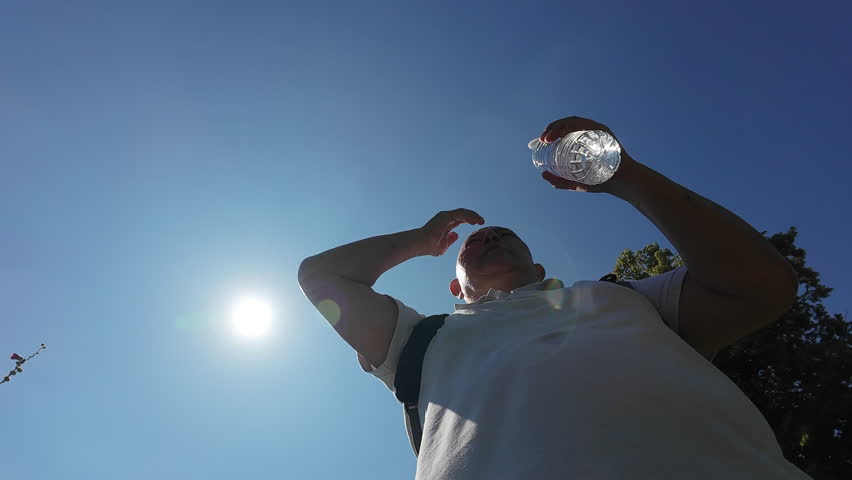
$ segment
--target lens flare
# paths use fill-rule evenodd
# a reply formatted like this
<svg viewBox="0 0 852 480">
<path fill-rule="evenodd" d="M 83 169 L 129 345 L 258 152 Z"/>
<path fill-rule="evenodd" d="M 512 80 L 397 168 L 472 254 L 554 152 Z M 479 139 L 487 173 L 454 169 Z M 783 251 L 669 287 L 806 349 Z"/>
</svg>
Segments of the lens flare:
<svg viewBox="0 0 852 480">
<path fill-rule="evenodd" d="M 341 313 L 339 305 L 331 299 L 325 299 L 321 301 L 315 306 L 320 312 L 327 320 L 333 328 L 339 322 Z"/>
</svg>

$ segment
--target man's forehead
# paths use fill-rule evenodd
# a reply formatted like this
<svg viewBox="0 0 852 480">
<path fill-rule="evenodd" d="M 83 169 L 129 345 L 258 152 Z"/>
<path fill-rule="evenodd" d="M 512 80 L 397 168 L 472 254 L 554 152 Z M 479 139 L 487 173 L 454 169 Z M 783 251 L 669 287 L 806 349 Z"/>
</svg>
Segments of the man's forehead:
<svg viewBox="0 0 852 480">
<path fill-rule="evenodd" d="M 496 226 L 490 226 L 488 227 L 484 227 L 477 230 L 471 233 L 471 236 L 483 231 L 488 230 L 493 230 L 497 232 L 507 232 L 514 233 L 512 230 L 504 227 Z"/>
</svg>

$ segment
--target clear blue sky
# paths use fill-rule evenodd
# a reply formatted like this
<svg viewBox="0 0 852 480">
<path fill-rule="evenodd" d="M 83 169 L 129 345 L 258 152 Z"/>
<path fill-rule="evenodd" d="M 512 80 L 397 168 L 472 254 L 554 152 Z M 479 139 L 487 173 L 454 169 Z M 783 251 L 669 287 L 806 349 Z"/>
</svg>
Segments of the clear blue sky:
<svg viewBox="0 0 852 480">
<path fill-rule="evenodd" d="M 0 385 L 4 449 L 0 476 L 31 479 L 150 478 L 413 478 L 415 464 L 397 402 L 379 381 L 360 371 L 354 354 L 300 293 L 295 273 L 302 258 L 353 240 L 419 227 L 440 210 L 466 207 L 483 214 L 488 225 L 510 226 L 528 242 L 537 261 L 568 284 L 610 273 L 619 252 L 655 241 L 671 246 L 652 224 L 629 205 L 614 197 L 553 190 L 532 166 L 526 143 L 556 118 L 577 114 L 608 124 L 636 159 L 732 210 L 758 229 L 775 233 L 796 225 L 811 264 L 834 290 L 828 310 L 844 314 L 850 305 L 849 136 L 852 118 L 850 3 L 752 2 L 557 2 L 534 4 L 411 2 L 209 2 L 136 2 L 138 6 L 117 6 L 118 2 L 14 2 L 0 13 L 0 354 L 28 353 L 44 341 L 49 347 L 9 384 Z M 448 286 L 458 245 L 443 257 L 414 259 L 385 274 L 374 287 L 427 314 L 453 311 Z M 273 300 L 278 314 L 272 336 L 252 341 L 235 336 L 226 322 L 230 302 L 243 291 L 261 292 Z"/>
</svg>

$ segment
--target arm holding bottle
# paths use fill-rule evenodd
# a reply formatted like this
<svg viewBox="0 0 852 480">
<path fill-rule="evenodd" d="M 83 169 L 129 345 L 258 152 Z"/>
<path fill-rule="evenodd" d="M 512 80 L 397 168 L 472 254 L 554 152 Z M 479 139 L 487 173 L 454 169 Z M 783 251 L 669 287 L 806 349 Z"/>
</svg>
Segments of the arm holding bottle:
<svg viewBox="0 0 852 480">
<path fill-rule="evenodd" d="M 542 176 L 556 188 L 595 193 L 607 193 L 627 201 L 654 224 L 666 237 L 681 255 L 688 270 L 681 293 L 679 308 L 679 335 L 703 355 L 710 357 L 718 350 L 776 321 L 794 302 L 798 286 L 798 280 L 795 271 L 786 259 L 751 225 L 724 207 L 684 187 L 632 158 L 622 146 L 622 165 L 611 179 L 599 185 L 582 185 L 545 172 Z M 576 130 L 603 130 L 615 136 L 608 127 L 592 120 L 579 117 L 569 117 L 550 123 L 540 138 L 548 143 Z"/>
</svg>

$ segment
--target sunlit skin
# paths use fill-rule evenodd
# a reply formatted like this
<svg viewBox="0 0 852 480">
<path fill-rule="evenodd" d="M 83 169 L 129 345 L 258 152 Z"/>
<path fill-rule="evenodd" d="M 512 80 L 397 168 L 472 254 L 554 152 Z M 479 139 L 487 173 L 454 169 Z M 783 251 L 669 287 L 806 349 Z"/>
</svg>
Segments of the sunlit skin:
<svg viewBox="0 0 852 480">
<path fill-rule="evenodd" d="M 508 292 L 527 285 L 544 280 L 546 271 L 543 266 L 534 262 L 530 251 L 526 244 L 511 230 L 503 227 L 494 226 L 480 229 L 470 235 L 461 246 L 456 263 L 456 278 L 450 282 L 450 293 L 468 303 L 473 303 L 492 289 Z"/>
</svg>

